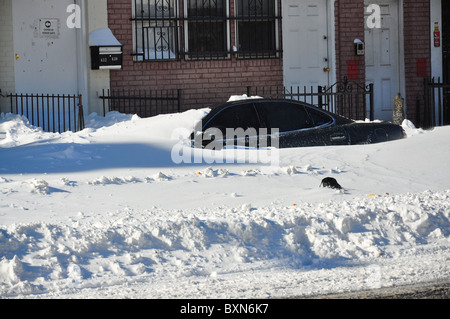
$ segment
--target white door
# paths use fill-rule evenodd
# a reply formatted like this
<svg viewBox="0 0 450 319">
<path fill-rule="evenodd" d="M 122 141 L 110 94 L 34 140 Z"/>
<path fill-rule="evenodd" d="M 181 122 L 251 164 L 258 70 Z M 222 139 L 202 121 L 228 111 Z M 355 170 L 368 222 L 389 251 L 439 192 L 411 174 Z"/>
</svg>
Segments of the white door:
<svg viewBox="0 0 450 319">
<path fill-rule="evenodd" d="M 70 4 L 73 4 L 73 0 L 13 0 L 13 26 L 15 61 L 15 85 L 17 93 L 50 94 L 73 94 L 78 93 L 77 46 L 77 31 L 68 27 L 66 23 L 68 17 L 67 8 Z"/>
<path fill-rule="evenodd" d="M 329 39 L 328 34 L 327 0 L 286 0 L 281 2 L 283 3 L 283 32 L 284 72 L 284 82 L 286 87 L 309 86 L 313 86 L 315 91 L 318 85 L 324 86 L 329 85 L 329 65 L 328 43 Z"/>
<path fill-rule="evenodd" d="M 374 113 L 375 119 L 390 121 L 393 119 L 393 100 L 395 96 L 400 90 L 399 35 L 399 9 L 398 0 L 378 0 L 376 3 L 381 7 L 381 28 L 368 28 L 367 23 L 365 25 L 365 37 L 366 53 L 365 57 L 366 71 L 366 83 L 374 83 Z M 365 9 L 370 2 L 365 0 Z M 366 20 L 370 13 L 366 13 Z"/>
</svg>

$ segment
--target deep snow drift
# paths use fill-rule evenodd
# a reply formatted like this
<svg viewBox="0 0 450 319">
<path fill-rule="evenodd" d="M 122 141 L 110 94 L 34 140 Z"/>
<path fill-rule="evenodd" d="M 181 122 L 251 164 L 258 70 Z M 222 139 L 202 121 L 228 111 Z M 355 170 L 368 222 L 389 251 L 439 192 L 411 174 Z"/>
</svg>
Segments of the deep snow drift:
<svg viewBox="0 0 450 319">
<path fill-rule="evenodd" d="M 437 128 L 431 131 L 417 129 L 408 121 L 403 122 L 409 138 L 399 141 L 370 145 L 282 149 L 272 154 L 280 157 L 277 166 L 248 160 L 243 163 L 237 159 L 258 157 L 261 151 L 240 149 L 209 153 L 188 148 L 182 140 L 208 110 L 204 109 L 144 119 L 111 111 L 105 118 L 92 114 L 87 120 L 87 129 L 77 133 L 45 133 L 18 116 L 3 114 L 0 119 L 0 298 L 268 298 L 312 295 L 401 285 L 450 277 L 450 127 Z M 199 152 L 205 163 L 173 163 L 173 146 L 188 152 Z M 336 178 L 345 190 L 343 194 L 327 188 L 319 188 L 321 179 L 328 176 Z"/>
</svg>

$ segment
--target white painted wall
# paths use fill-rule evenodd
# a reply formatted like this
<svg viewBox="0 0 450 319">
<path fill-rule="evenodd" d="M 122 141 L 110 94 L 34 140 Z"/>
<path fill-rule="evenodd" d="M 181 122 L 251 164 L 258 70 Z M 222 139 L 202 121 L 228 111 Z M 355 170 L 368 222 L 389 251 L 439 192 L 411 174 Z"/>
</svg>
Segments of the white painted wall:
<svg viewBox="0 0 450 319">
<path fill-rule="evenodd" d="M 14 70 L 14 59 L 13 36 L 12 9 L 12 0 L 0 0 L 0 71 L 0 88 L 4 96 L 15 91 Z M 0 96 L 0 112 L 10 112 L 10 107 L 9 100 Z"/>
<path fill-rule="evenodd" d="M 442 67 L 443 69 L 442 62 L 442 21 L 441 0 L 430 0 L 430 14 L 431 48 L 431 71 L 432 77 L 438 78 L 439 76 L 442 80 L 443 73 L 442 75 Z M 433 32 L 436 24 L 438 26 L 441 34 L 441 47 L 434 47 Z"/>
<path fill-rule="evenodd" d="M 99 28 L 104 28 L 108 26 L 107 11 L 107 0 L 0 0 L 0 67 L 2 71 L 0 75 L 0 88 L 4 95 L 11 93 L 51 93 L 72 94 L 79 93 L 83 95 L 83 104 L 87 114 L 92 112 L 103 113 L 102 102 L 98 97 L 104 89 L 109 89 L 110 78 L 108 70 L 90 70 L 89 32 Z M 81 7 L 81 28 L 68 28 L 66 21 L 72 12 L 67 12 L 67 6 L 75 3 Z M 58 21 L 57 34 L 45 36 L 40 31 L 40 19 L 47 19 L 53 22 Z M 5 98 L 0 98 L 0 112 L 10 112 L 9 100 Z"/>
<path fill-rule="evenodd" d="M 77 62 L 77 30 L 68 28 L 66 22 L 68 15 L 66 11 L 68 5 L 72 4 L 73 0 L 54 0 L 50 1 L 36 0 L 14 0 L 12 8 L 14 45 L 14 51 L 17 56 L 15 63 L 15 88 L 17 93 L 46 93 L 75 94 L 83 90 L 79 88 Z M 55 32 L 55 35 L 43 35 L 42 26 L 46 21 L 50 21 Z"/>
<path fill-rule="evenodd" d="M 443 80 L 443 72 L 442 49 L 442 9 L 441 0 L 430 0 L 430 13 L 431 51 L 431 76 L 435 78 L 436 82 L 439 77 L 442 82 Z M 434 27 L 438 25 L 441 36 L 441 44 L 438 48 L 434 46 Z M 436 116 L 435 120 L 437 125 L 442 125 L 442 123 L 438 123 L 439 119 L 439 104 L 436 100 L 435 111 Z"/>
<path fill-rule="evenodd" d="M 102 95 L 102 90 L 110 88 L 110 70 L 91 70 L 90 65 L 91 65 L 90 56 L 90 49 L 87 45 L 86 51 L 87 57 L 87 68 L 86 66 L 89 91 L 88 93 L 87 102 L 89 106 L 89 113 L 95 112 L 103 116 L 103 108 L 102 101 L 98 98 Z M 94 30 L 108 27 L 107 6 L 107 0 L 85 0 L 85 24 L 87 36 Z"/>
</svg>

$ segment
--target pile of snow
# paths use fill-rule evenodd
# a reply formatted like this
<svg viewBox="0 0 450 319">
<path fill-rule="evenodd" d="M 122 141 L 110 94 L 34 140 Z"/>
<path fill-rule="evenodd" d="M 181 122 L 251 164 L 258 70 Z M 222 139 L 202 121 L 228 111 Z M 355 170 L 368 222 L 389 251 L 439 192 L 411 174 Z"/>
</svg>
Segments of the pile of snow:
<svg viewBox="0 0 450 319">
<path fill-rule="evenodd" d="M 248 96 L 245 94 L 241 95 L 232 95 L 227 102 L 232 102 L 244 100 L 253 99 L 260 99 L 263 97 L 257 96 Z"/>
<path fill-rule="evenodd" d="M 144 119 L 111 111 L 105 118 L 94 114 L 88 116 L 86 129 L 77 133 L 46 133 L 32 126 L 23 118 L 9 114 L 0 116 L 0 130 L 5 137 L 0 142 L 0 297 L 9 298 L 260 298 L 302 296 L 385 287 L 449 278 L 450 252 L 450 163 L 444 159 L 450 158 L 449 126 L 426 131 L 415 128 L 408 120 L 402 124 L 409 137 L 399 141 L 370 145 L 281 149 L 279 166 L 256 163 L 209 163 L 175 164 L 171 157 L 171 149 L 189 135 L 195 125 L 209 110 L 205 109 Z M 321 180 L 328 176 L 335 177 L 344 188 L 344 192 L 319 187 Z M 248 150 L 235 150 L 237 158 Z"/>
</svg>

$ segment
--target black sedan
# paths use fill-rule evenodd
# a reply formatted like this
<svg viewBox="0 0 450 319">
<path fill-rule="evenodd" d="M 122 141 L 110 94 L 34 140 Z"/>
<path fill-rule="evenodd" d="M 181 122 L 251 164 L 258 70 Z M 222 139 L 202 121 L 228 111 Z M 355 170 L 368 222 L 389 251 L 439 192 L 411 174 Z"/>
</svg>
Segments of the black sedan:
<svg viewBox="0 0 450 319">
<path fill-rule="evenodd" d="M 386 122 L 357 122 L 326 111 L 309 104 L 291 100 L 246 99 L 234 102 L 230 102 L 214 108 L 202 119 L 201 124 L 192 135 L 193 146 L 214 149 L 219 149 L 225 146 L 263 147 L 270 146 L 282 148 L 315 146 L 338 145 L 366 144 L 390 141 L 403 138 L 407 136 L 401 126 Z"/>
</svg>

